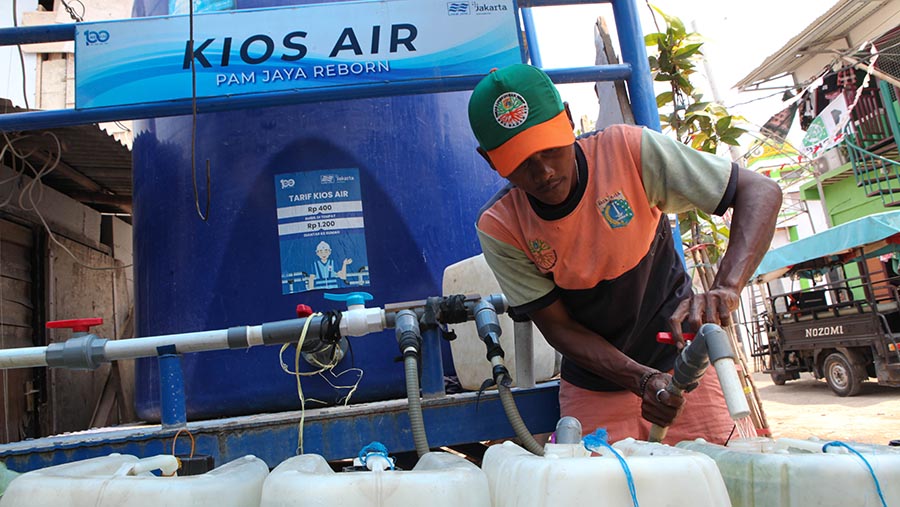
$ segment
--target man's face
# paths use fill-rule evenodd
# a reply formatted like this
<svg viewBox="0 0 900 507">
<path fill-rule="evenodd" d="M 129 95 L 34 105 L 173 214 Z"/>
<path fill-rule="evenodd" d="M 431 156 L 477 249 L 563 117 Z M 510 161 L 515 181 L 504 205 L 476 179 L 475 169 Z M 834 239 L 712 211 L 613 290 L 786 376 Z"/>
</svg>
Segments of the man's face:
<svg viewBox="0 0 900 507">
<path fill-rule="evenodd" d="M 331 249 L 319 249 L 315 252 L 323 263 L 327 261 L 331 253 Z"/>
<path fill-rule="evenodd" d="M 576 183 L 576 164 L 574 145 L 540 151 L 532 155 L 516 168 L 507 178 L 511 182 L 539 201 L 549 205 L 557 205 L 563 203 L 575 187 Z"/>
</svg>

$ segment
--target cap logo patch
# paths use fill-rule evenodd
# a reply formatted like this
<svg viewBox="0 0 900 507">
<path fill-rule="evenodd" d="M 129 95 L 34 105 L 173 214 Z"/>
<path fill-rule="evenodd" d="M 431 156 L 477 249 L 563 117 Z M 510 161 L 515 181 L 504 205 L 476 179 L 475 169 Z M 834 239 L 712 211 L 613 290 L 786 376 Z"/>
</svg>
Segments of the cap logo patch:
<svg viewBox="0 0 900 507">
<path fill-rule="evenodd" d="M 521 126 L 527 119 L 529 111 L 528 104 L 522 96 L 514 92 L 507 92 L 498 97 L 495 102 L 493 108 L 493 113 L 496 120 L 503 128 L 512 129 Z"/>
</svg>

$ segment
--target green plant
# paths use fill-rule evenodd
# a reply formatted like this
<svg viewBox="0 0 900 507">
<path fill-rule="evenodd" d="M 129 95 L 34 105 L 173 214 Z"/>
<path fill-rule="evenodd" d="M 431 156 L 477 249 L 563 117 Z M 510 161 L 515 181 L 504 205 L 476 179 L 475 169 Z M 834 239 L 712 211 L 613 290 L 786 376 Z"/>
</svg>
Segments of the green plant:
<svg viewBox="0 0 900 507">
<path fill-rule="evenodd" d="M 739 146 L 738 138 L 747 131 L 739 126 L 743 118 L 729 113 L 725 107 L 716 103 L 704 100 L 691 81 L 697 62 L 701 59 L 703 43 L 698 33 L 687 31 L 683 22 L 677 17 L 666 14 L 654 5 L 650 7 L 665 20 L 665 31 L 659 30 L 645 36 L 645 45 L 656 48 L 656 52 L 648 57 L 654 81 L 668 83 L 668 90 L 658 94 L 656 98 L 663 130 L 673 133 L 677 140 L 698 150 L 714 154 L 721 145 Z M 688 244 L 695 265 L 702 268 L 698 274 L 703 286 L 707 289 L 711 282 L 715 264 L 724 250 L 729 234 L 728 227 L 702 211 L 694 210 L 679 215 L 683 242 Z"/>
<path fill-rule="evenodd" d="M 702 55 L 700 36 L 695 32 L 687 32 L 683 23 L 678 17 L 667 15 L 654 5 L 653 9 L 666 21 L 666 31 L 647 34 L 644 41 L 648 47 L 656 47 L 657 53 L 648 57 L 654 80 L 668 83 L 670 89 L 657 95 L 656 99 L 658 108 L 662 109 L 672 103 L 671 113 L 659 115 L 664 129 L 672 131 L 678 140 L 704 152 L 715 153 L 720 144 L 739 146 L 738 138 L 747 131 L 738 125 L 743 118 L 728 113 L 724 106 L 703 99 L 703 95 L 697 92 L 690 78 L 695 72 L 696 63 Z"/>
</svg>

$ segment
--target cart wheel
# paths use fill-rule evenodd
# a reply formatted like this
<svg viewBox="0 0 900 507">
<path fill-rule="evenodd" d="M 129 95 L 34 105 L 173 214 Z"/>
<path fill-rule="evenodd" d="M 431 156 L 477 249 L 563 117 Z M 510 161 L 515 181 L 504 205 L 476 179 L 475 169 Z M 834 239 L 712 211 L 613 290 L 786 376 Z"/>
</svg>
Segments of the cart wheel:
<svg viewBox="0 0 900 507">
<path fill-rule="evenodd" d="M 835 352 L 826 357 L 823 368 L 825 377 L 828 385 L 835 394 L 842 397 L 853 396 L 859 393 L 864 379 L 860 374 L 857 368 L 852 365 L 845 355 L 839 352 Z"/>
<path fill-rule="evenodd" d="M 774 385 L 781 386 L 785 385 L 786 381 L 786 376 L 781 373 L 773 372 L 769 374 Z"/>
</svg>

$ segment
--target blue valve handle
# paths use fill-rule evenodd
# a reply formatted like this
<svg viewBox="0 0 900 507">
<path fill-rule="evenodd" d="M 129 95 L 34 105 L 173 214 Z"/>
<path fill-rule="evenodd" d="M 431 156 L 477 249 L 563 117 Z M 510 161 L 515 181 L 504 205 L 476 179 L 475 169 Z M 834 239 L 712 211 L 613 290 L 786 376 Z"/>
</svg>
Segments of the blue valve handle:
<svg viewBox="0 0 900 507">
<path fill-rule="evenodd" d="M 348 306 L 357 305 L 364 305 L 366 301 L 370 301 L 374 299 L 372 295 L 366 292 L 354 292 L 350 293 L 342 294 L 325 293 L 323 295 L 326 300 L 346 302 Z"/>
</svg>

